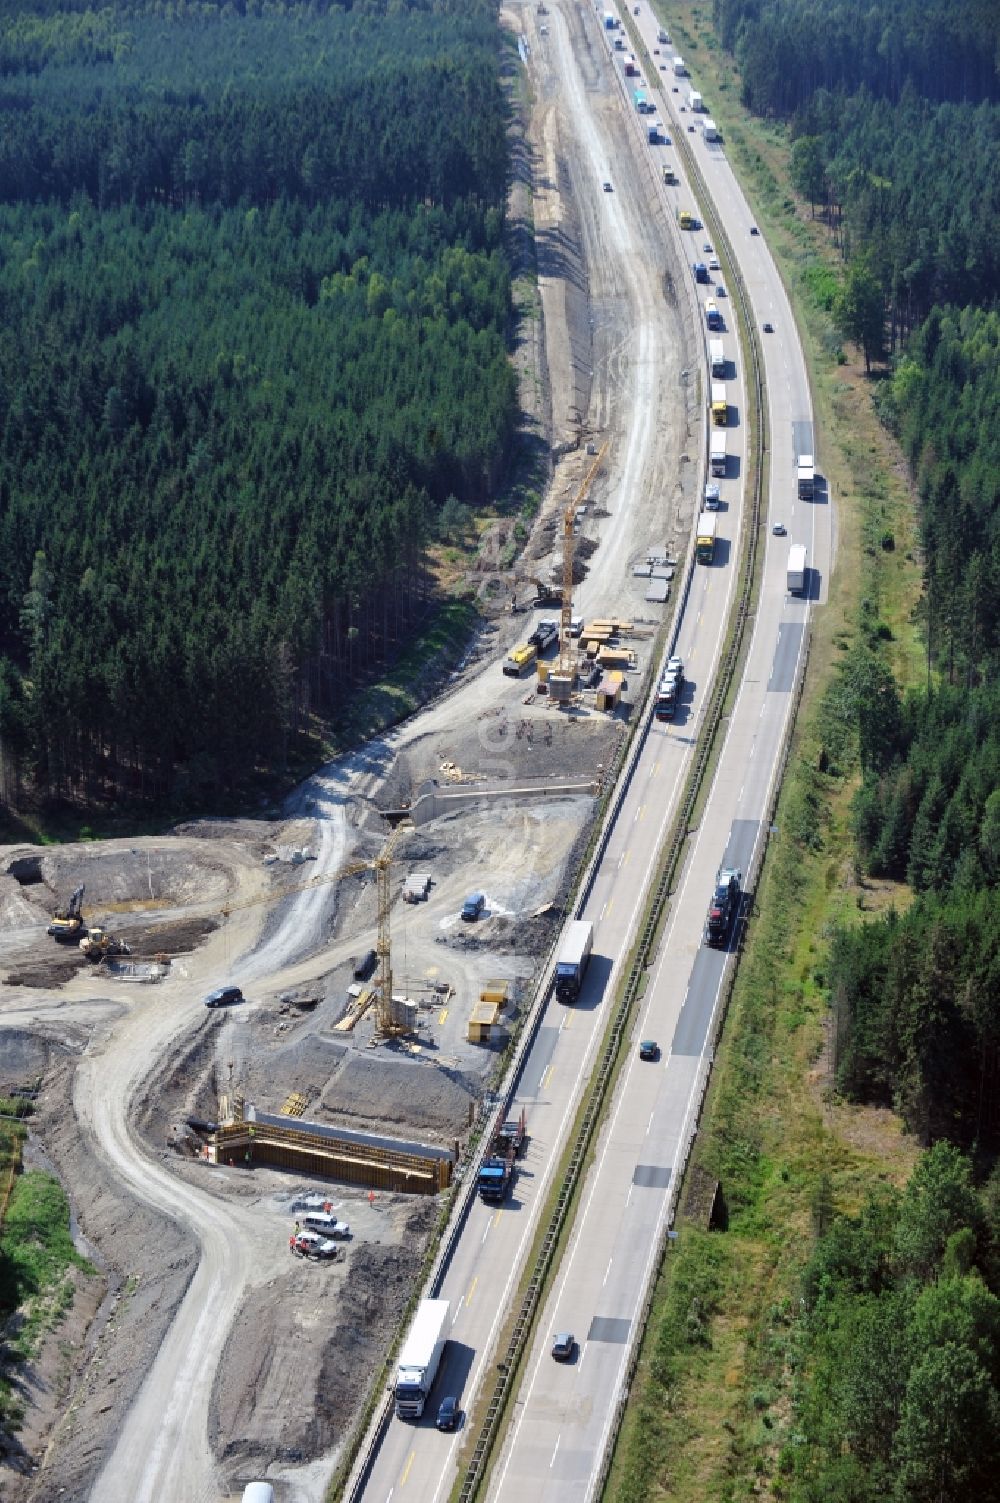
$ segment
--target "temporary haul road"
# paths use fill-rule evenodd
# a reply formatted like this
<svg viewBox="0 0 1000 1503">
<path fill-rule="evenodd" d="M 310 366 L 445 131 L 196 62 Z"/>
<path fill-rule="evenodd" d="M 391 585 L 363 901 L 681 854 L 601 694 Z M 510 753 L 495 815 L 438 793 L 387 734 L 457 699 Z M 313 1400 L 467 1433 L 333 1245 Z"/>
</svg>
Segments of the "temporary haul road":
<svg viewBox="0 0 1000 1503">
<path fill-rule="evenodd" d="M 693 838 L 635 1035 L 661 1041 L 661 1061 L 648 1065 L 633 1054 L 621 1079 L 582 1197 L 582 1207 L 536 1332 L 510 1431 L 489 1488 L 491 1497 L 578 1500 L 596 1489 L 657 1247 L 703 1090 L 728 954 L 703 945 L 705 915 L 717 868 L 724 863 L 754 869 L 789 723 L 811 599 L 822 599 L 832 559 L 831 509 L 824 492 L 811 504 L 796 501 L 796 453 L 813 451 L 810 392 L 795 325 L 779 276 L 719 144 L 705 144 L 699 132 L 688 139 L 737 261 L 756 318 L 775 325 L 764 344 L 771 463 L 767 546 L 749 654 L 701 825 Z M 477 1396 L 598 1043 L 668 825 L 690 761 L 709 682 L 718 660 L 735 581 L 742 485 L 724 484 L 716 563 L 696 570 L 678 641 L 689 681 L 677 720 L 649 726 L 582 915 L 595 923 L 594 953 L 581 999 L 570 1009 L 550 999 L 520 1080 L 514 1108 L 527 1111 L 531 1139 L 512 1197 L 500 1211 L 474 1204 L 438 1292 L 454 1304 L 451 1340 L 426 1416 L 417 1427 L 392 1420 L 359 1495 L 374 1502 L 441 1503 L 454 1483 L 460 1435 L 445 1438 L 432 1427 L 439 1397 L 454 1392 L 467 1410 Z M 561 8 L 550 6 L 546 41 L 593 165 L 596 192 L 609 169 Z M 806 599 L 786 596 L 786 557 L 791 542 L 805 542 L 811 571 Z M 580 1351 L 572 1364 L 553 1363 L 549 1351 L 555 1330 L 575 1331 Z M 628 223 L 614 195 L 605 197 L 610 242 L 627 245 Z M 746 400 L 739 390 L 740 426 L 726 430 L 745 474 Z M 653 60 L 658 23 L 643 3 L 635 23 Z M 680 114 L 668 72 L 663 103 L 675 131 L 699 118 Z M 694 202 L 688 185 L 665 192 L 671 209 Z M 684 274 L 701 254 L 701 232 L 684 255 Z M 589 32 L 600 32 L 603 5 L 583 17 Z M 727 357 L 741 365 L 734 331 L 724 334 Z M 787 538 L 770 535 L 772 520 L 785 522 Z"/>
</svg>

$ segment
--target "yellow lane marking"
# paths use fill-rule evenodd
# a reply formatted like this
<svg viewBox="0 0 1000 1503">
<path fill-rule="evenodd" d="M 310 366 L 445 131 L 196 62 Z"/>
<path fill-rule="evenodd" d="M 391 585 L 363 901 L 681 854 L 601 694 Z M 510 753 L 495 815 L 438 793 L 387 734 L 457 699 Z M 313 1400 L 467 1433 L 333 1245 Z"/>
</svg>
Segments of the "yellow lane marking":
<svg viewBox="0 0 1000 1503">
<path fill-rule="evenodd" d="M 415 1456 L 415 1450 L 411 1450 L 401 1476 L 401 1485 L 405 1485 L 407 1481 Z"/>
<path fill-rule="evenodd" d="M 465 1298 L 466 1307 L 468 1307 L 472 1299 L 474 1291 L 478 1282 L 478 1276 L 474 1276 L 471 1284 Z"/>
<path fill-rule="evenodd" d="M 438 1020 L 439 1024 L 444 1024 L 445 1021 L 448 1015 L 449 1009 L 445 1008 L 440 1012 Z"/>
</svg>

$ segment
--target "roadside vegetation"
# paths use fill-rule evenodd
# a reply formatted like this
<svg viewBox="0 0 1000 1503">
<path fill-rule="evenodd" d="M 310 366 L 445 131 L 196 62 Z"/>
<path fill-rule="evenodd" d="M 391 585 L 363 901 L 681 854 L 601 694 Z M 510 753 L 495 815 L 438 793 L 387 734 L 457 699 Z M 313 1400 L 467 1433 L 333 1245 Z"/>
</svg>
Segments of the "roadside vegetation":
<svg viewBox="0 0 1000 1503">
<path fill-rule="evenodd" d="M 18 1394 L 17 1372 L 21 1364 L 33 1357 L 42 1334 L 56 1325 L 73 1300 L 73 1289 L 69 1273 L 74 1269 L 93 1274 L 93 1267 L 77 1253 L 71 1238 L 68 1200 L 57 1180 L 42 1171 L 22 1172 L 21 1158 L 31 1107 L 30 1100 L 16 1096 L 0 1098 L 0 1455 L 20 1423 L 23 1407 Z"/>
<path fill-rule="evenodd" d="M 810 357 L 821 464 L 838 509 L 838 562 L 829 605 L 814 624 L 807 692 L 707 1108 L 606 1494 L 618 1503 L 655 1499 L 936 1500 L 1000 1497 L 989 1459 L 1000 1443 L 1000 995 L 998 967 L 1000 768 L 997 745 L 1000 362 L 997 358 L 997 16 L 973 5 L 758 5 L 722 0 L 716 6 L 680 5 L 665 20 L 693 69 L 784 269 Z"/>
<path fill-rule="evenodd" d="M 54 797 L 87 807 L 128 801 L 136 811 L 239 800 L 316 752 L 340 724 L 345 703 L 427 625 L 442 598 L 426 555 L 494 492 L 506 470 L 518 408 L 508 349 L 512 297 L 504 228 L 509 165 L 495 6 L 489 0 L 264 6 L 132 4 L 85 13 L 71 0 L 29 0 L 0 14 L 3 131 L 0 146 L 0 616 L 0 798 L 13 808 Z"/>
</svg>

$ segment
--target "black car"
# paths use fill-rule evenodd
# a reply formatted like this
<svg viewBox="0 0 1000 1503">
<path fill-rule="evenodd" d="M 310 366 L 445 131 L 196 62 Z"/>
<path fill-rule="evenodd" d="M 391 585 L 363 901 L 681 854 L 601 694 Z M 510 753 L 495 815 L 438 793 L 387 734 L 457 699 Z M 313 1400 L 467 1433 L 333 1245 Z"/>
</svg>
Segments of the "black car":
<svg viewBox="0 0 1000 1503">
<path fill-rule="evenodd" d="M 485 909 L 485 895 L 480 892 L 471 894 L 465 901 L 461 911 L 461 919 L 468 922 L 475 922 Z"/>
<path fill-rule="evenodd" d="M 655 1040 L 647 1039 L 640 1042 L 639 1055 L 641 1061 L 656 1061 L 659 1057 L 659 1048 L 658 1044 Z"/>
<path fill-rule="evenodd" d="M 457 1396 L 447 1396 L 442 1401 L 439 1407 L 436 1422 L 436 1428 L 440 1431 L 455 1431 L 460 1415 Z"/>
<path fill-rule="evenodd" d="M 773 333 L 774 331 L 773 325 L 770 321 L 765 321 L 762 326 L 763 332 L 768 333 Z"/>
<path fill-rule="evenodd" d="M 563 1332 L 556 1335 L 554 1339 L 551 1353 L 554 1360 L 558 1361 L 567 1362 L 571 1360 L 576 1350 L 576 1343 L 574 1335 L 568 1332 Z"/>
<path fill-rule="evenodd" d="M 354 967 L 353 976 L 356 981 L 366 981 L 373 975 L 377 965 L 377 952 L 373 949 L 369 949 Z"/>
<path fill-rule="evenodd" d="M 721 868 L 717 876 L 716 885 L 709 908 L 707 924 L 707 940 L 711 946 L 724 946 L 733 920 L 738 910 L 741 896 L 741 872 L 733 868 Z"/>
<path fill-rule="evenodd" d="M 204 1005 L 211 1009 L 241 1003 L 244 999 L 241 989 L 236 986 L 227 986 L 216 989 L 205 998 Z"/>
</svg>

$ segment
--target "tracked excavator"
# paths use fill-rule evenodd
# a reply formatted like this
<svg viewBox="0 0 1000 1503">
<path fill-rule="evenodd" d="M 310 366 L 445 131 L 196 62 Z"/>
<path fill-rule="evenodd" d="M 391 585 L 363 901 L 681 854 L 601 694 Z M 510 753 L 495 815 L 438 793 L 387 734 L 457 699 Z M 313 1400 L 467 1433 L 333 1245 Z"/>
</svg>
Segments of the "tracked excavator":
<svg viewBox="0 0 1000 1503">
<path fill-rule="evenodd" d="M 81 884 L 74 892 L 65 908 L 56 911 L 46 933 L 60 943 L 73 943 L 79 941 L 86 931 L 82 915 L 82 901 L 85 885 Z"/>
</svg>

